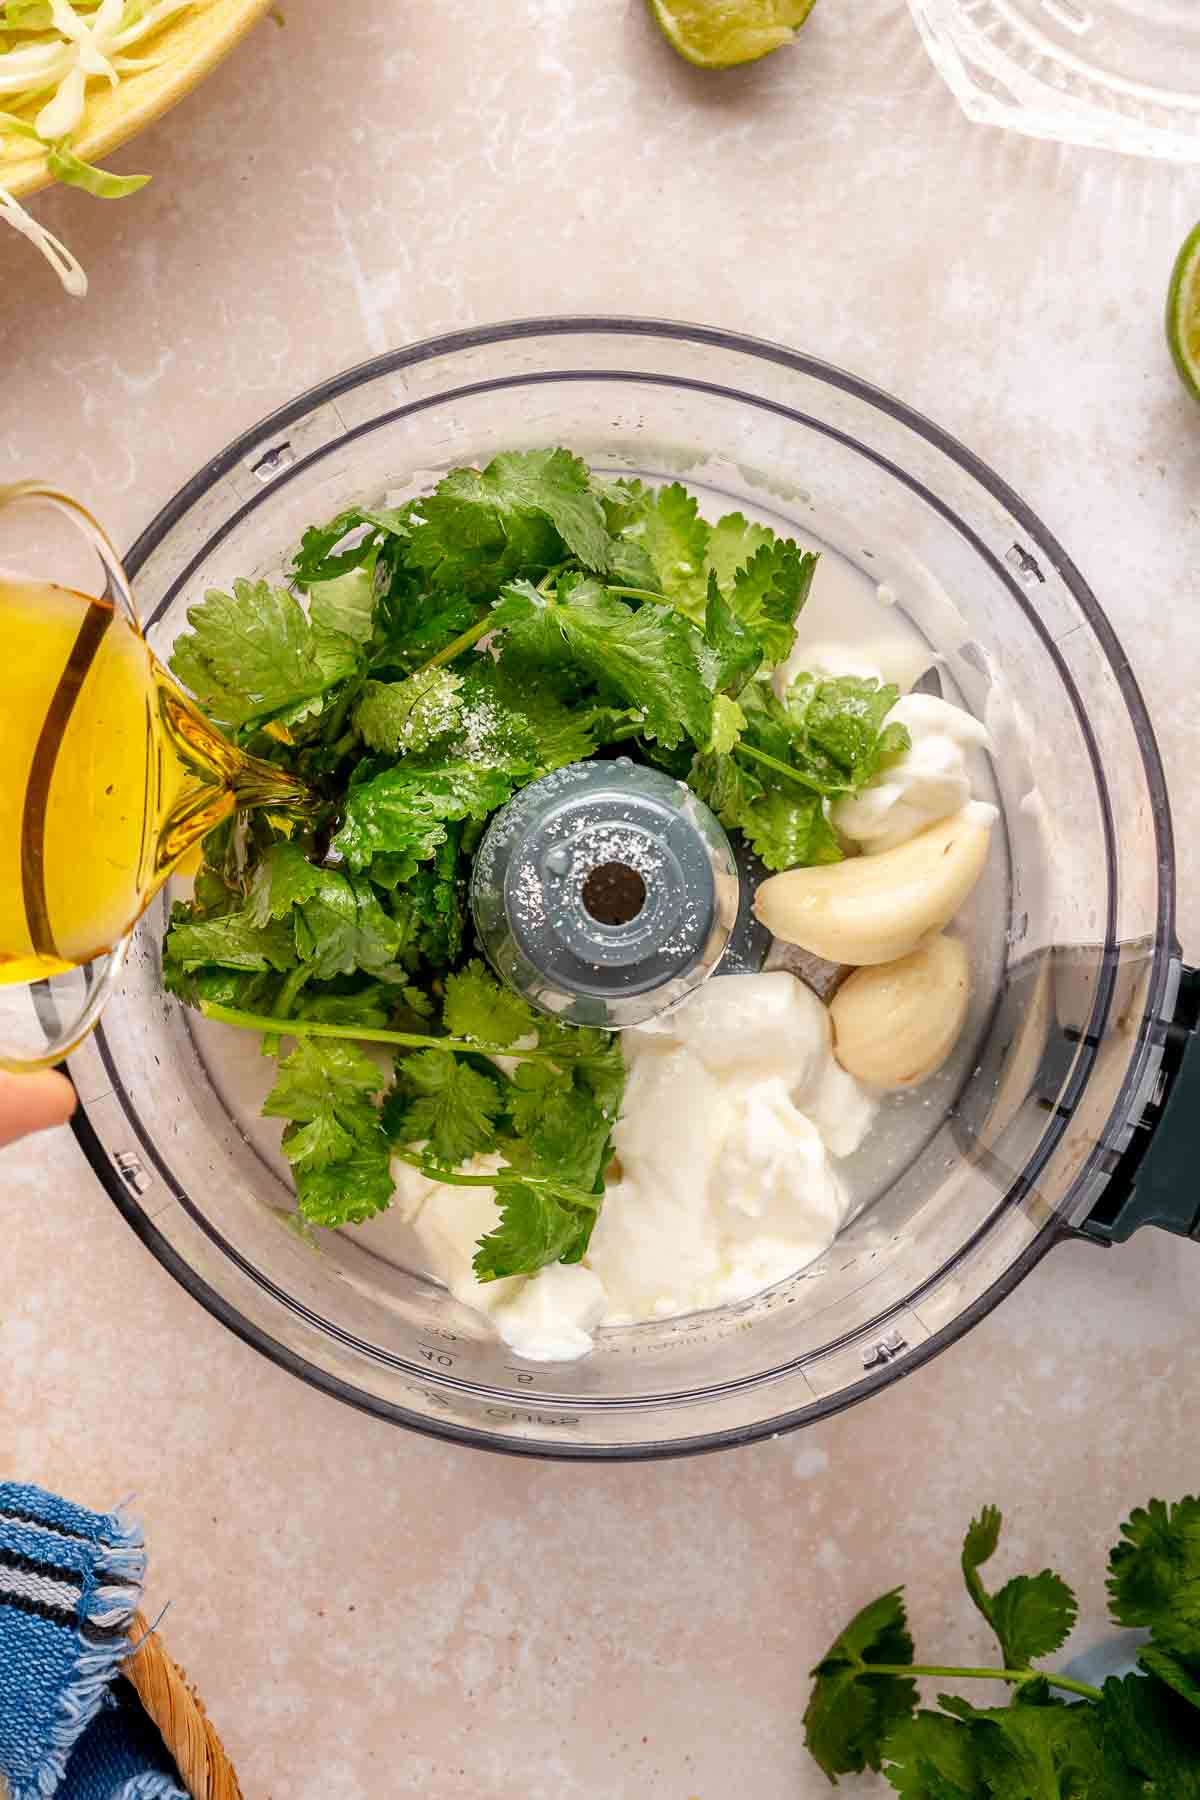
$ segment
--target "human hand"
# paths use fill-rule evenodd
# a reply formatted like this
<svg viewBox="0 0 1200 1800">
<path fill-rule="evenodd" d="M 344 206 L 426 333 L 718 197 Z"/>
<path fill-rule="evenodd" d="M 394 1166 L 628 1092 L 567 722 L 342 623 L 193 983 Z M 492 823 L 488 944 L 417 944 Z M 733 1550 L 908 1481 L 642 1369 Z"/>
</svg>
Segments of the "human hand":
<svg viewBox="0 0 1200 1800">
<path fill-rule="evenodd" d="M 66 1077 L 53 1070 L 29 1074 L 9 1074 L 0 1072 L 0 1148 L 28 1134 L 65 1123 L 74 1111 L 76 1100 L 75 1091 Z"/>
</svg>

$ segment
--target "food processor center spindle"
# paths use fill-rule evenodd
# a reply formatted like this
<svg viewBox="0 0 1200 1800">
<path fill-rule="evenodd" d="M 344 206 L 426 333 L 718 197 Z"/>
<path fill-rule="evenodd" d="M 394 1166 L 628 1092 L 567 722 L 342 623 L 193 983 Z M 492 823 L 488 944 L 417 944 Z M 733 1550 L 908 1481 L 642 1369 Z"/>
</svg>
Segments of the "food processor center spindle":
<svg viewBox="0 0 1200 1800">
<path fill-rule="evenodd" d="M 499 977 L 541 1010 L 582 1025 L 619 1029 L 645 1022 L 666 1010 L 713 973 L 748 918 L 748 900 L 729 841 L 715 817 L 682 782 L 624 757 L 566 766 L 521 791 L 492 821 L 475 860 L 470 901 L 481 940 Z"/>
</svg>

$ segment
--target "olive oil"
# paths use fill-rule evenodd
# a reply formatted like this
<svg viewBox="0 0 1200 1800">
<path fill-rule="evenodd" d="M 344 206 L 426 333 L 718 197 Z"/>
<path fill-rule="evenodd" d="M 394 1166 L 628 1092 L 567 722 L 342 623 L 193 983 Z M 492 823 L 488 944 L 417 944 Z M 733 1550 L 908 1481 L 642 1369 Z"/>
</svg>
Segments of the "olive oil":
<svg viewBox="0 0 1200 1800">
<path fill-rule="evenodd" d="M 55 585 L 0 576 L 0 986 L 39 980 L 87 963 L 119 941 L 187 851 L 235 808 L 263 805 L 294 807 L 305 800 L 305 789 L 278 770 L 245 755 L 205 721 L 125 618 L 112 605 Z"/>
</svg>

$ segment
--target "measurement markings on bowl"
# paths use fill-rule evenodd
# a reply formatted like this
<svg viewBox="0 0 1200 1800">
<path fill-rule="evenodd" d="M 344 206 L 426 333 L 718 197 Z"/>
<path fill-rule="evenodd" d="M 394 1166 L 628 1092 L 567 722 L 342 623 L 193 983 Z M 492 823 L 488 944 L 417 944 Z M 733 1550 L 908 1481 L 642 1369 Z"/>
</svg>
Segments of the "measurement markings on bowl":
<svg viewBox="0 0 1200 1800">
<path fill-rule="evenodd" d="M 272 447 L 249 465 L 251 472 L 264 484 L 273 479 L 286 468 L 294 464 L 295 456 L 289 441 L 285 441 L 280 444 Z"/>
<path fill-rule="evenodd" d="M 863 1368 L 869 1370 L 886 1366 L 903 1354 L 909 1347 L 907 1340 L 897 1330 L 893 1330 L 884 1338 L 863 1353 Z"/>
</svg>

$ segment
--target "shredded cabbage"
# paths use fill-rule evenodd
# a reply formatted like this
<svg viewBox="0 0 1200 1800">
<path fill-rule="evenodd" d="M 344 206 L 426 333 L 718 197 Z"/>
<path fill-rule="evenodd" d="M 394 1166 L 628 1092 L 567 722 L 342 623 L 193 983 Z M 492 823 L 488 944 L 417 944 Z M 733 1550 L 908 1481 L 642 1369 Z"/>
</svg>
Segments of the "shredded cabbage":
<svg viewBox="0 0 1200 1800">
<path fill-rule="evenodd" d="M 127 53 L 183 10 L 208 0 L 0 0 L 0 105 L 8 109 L 0 112 L 0 217 L 36 246 L 58 275 L 67 292 L 80 297 L 87 292 L 87 276 L 71 253 L 21 206 L 2 184 L 4 155 L 23 140 L 34 140 L 45 148 L 49 172 L 60 181 L 106 199 L 122 198 L 145 185 L 149 176 L 119 177 L 83 161 L 72 151 L 71 138 L 83 119 L 89 81 L 104 80 L 114 89 L 124 74 L 156 66 L 162 56 L 134 56 Z"/>
</svg>

